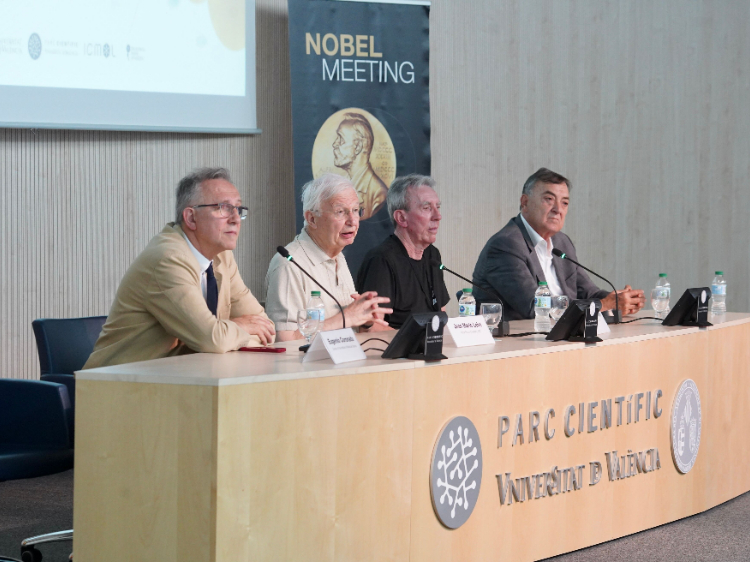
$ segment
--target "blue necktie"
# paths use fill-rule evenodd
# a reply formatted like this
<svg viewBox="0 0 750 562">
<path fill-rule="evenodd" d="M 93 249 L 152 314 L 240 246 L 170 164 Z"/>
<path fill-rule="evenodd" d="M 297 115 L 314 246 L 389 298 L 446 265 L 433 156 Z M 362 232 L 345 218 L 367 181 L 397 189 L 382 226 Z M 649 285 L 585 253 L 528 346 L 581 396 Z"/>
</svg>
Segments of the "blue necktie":
<svg viewBox="0 0 750 562">
<path fill-rule="evenodd" d="M 207 275 L 207 289 L 206 302 L 209 309 L 215 317 L 217 315 L 218 295 L 218 289 L 212 262 L 206 271 Z"/>
</svg>

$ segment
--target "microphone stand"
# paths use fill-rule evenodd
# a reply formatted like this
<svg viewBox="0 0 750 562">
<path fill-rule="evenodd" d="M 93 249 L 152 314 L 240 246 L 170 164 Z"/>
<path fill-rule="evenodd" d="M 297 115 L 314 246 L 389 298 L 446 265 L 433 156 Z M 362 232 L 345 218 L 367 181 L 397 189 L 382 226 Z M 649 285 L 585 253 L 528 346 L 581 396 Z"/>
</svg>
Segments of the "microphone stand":
<svg viewBox="0 0 750 562">
<path fill-rule="evenodd" d="M 612 287 L 615 297 L 615 308 L 612 312 L 612 315 L 603 315 L 607 324 L 618 324 L 622 322 L 622 315 L 619 306 L 618 294 L 614 285 L 607 279 L 576 261 L 571 258 L 565 253 L 556 248 L 553 248 L 552 253 L 562 259 L 566 259 L 571 262 L 606 282 Z"/>
<path fill-rule="evenodd" d="M 505 308 L 503 304 L 503 300 L 497 292 L 492 289 L 476 285 L 474 282 L 451 270 L 441 263 L 438 269 L 446 271 L 463 280 L 475 287 L 480 289 L 488 293 L 497 298 L 503 309 L 501 321 L 496 329 L 499 336 L 508 336 L 510 332 L 509 323 L 505 315 Z"/>
<path fill-rule="evenodd" d="M 333 299 L 340 310 L 342 317 L 342 328 L 346 328 L 344 309 L 336 298 L 303 268 L 296 262 L 291 254 L 282 246 L 277 246 L 277 252 L 288 261 L 295 265 L 309 278 L 329 296 Z"/>
</svg>

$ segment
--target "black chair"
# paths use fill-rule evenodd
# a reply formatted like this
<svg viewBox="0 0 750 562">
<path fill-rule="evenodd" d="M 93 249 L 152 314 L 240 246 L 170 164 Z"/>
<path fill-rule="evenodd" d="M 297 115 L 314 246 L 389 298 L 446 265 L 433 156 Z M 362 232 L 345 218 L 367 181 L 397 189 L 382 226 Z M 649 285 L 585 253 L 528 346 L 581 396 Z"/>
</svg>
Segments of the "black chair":
<svg viewBox="0 0 750 562">
<path fill-rule="evenodd" d="M 74 372 L 81 369 L 90 355 L 107 316 L 62 319 L 36 319 L 32 324 L 37 344 L 42 380 L 64 384 L 67 388 L 71 397 L 71 406 L 69 410 L 69 425 L 72 445 L 73 435 L 75 384 Z M 28 538 L 22 541 L 21 550 L 23 562 L 38 562 L 43 558 L 36 546 L 41 544 L 73 539 L 73 529 Z"/>
<path fill-rule="evenodd" d="M 75 381 L 73 373 L 82 368 L 92 351 L 103 325 L 106 320 L 106 315 L 89 317 L 62 319 L 36 319 L 32 323 L 37 345 L 41 372 L 41 380 L 65 384 L 68 388 L 72 406 L 75 407 Z"/>
<path fill-rule="evenodd" d="M 73 467 L 73 432 L 70 411 L 72 407 L 66 386 L 61 384 L 32 380 L 10 379 L 0 379 L 0 481 L 41 476 L 68 470 Z"/>
<path fill-rule="evenodd" d="M 36 546 L 41 544 L 54 542 L 69 541 L 73 541 L 73 529 L 63 531 L 45 534 L 25 539 L 22 542 L 21 550 L 22 562 L 41 562 L 43 556 Z M 73 561 L 73 553 L 71 553 L 68 560 Z"/>
<path fill-rule="evenodd" d="M 74 463 L 72 409 L 67 388 L 64 384 L 36 380 L 0 379 L 0 481 L 6 480 L 37 477 L 72 469 Z M 72 539 L 72 530 L 27 539 L 22 542 L 21 552 L 22 562 L 39 562 L 43 556 L 34 546 L 41 543 Z"/>
</svg>

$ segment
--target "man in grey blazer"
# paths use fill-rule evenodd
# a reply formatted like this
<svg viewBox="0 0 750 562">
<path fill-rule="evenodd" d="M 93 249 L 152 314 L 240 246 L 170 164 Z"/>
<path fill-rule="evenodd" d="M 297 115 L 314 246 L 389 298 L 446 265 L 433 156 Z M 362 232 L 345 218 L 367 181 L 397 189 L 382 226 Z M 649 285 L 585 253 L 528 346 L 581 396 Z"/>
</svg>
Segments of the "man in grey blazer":
<svg viewBox="0 0 750 562">
<path fill-rule="evenodd" d="M 614 293 L 599 289 L 583 270 L 570 261 L 551 255 L 552 249 L 557 248 L 578 262 L 575 248 L 569 237 L 561 232 L 569 206 L 569 181 L 564 177 L 545 168 L 540 168 L 524 184 L 519 215 L 511 219 L 507 225 L 489 239 L 479 257 L 473 273 L 473 282 L 479 286 L 491 287 L 503 297 L 504 317 L 510 320 L 534 318 L 533 300 L 539 281 L 546 281 L 553 295 L 565 295 L 572 299 L 599 298 L 602 302 L 602 310 L 612 310 L 615 305 Z M 618 291 L 619 307 L 623 314 L 631 314 L 641 309 L 645 302 L 644 293 L 627 285 L 623 291 Z M 485 291 L 477 290 L 477 301 L 490 302 L 498 300 Z"/>
</svg>

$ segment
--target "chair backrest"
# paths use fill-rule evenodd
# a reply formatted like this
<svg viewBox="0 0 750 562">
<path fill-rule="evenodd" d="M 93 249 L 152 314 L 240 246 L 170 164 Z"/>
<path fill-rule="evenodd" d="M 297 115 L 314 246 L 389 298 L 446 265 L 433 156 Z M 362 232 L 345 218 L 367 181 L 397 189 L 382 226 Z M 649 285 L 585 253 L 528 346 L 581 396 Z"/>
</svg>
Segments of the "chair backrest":
<svg viewBox="0 0 750 562">
<path fill-rule="evenodd" d="M 38 319 L 33 321 L 32 325 L 36 340 L 41 370 L 41 374 L 71 374 L 75 371 L 81 369 L 90 355 L 107 317 L 103 316 L 62 319 Z"/>
<path fill-rule="evenodd" d="M 9 379 L 0 379 L 0 444 L 17 444 L 32 445 L 38 448 L 65 449 L 72 447 L 72 434 L 70 410 L 71 406 L 66 385 L 33 380 Z"/>
</svg>

